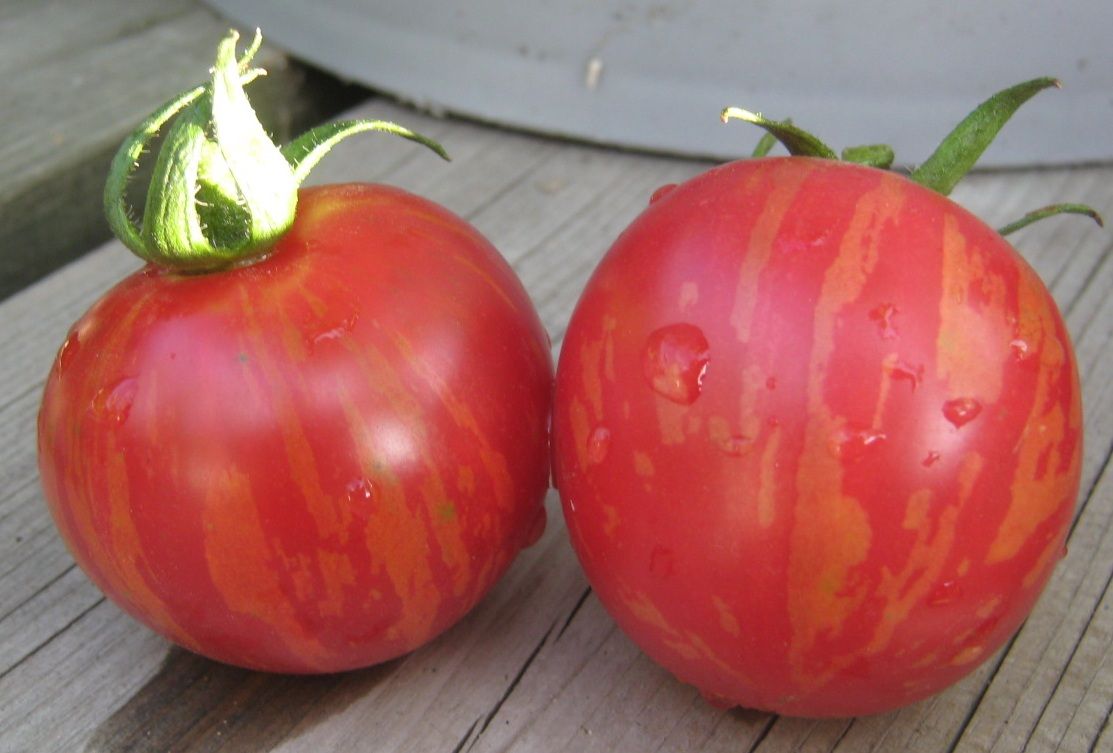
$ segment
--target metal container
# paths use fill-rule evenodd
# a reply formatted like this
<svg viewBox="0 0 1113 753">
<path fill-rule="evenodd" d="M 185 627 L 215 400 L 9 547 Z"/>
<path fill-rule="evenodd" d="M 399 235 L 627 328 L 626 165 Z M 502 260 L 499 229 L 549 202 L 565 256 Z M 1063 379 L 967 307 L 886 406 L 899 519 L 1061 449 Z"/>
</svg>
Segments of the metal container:
<svg viewBox="0 0 1113 753">
<path fill-rule="evenodd" d="M 407 0 L 210 0 L 211 4 L 240 23 L 261 27 L 269 39 L 323 68 L 435 111 L 445 110 L 501 124 L 604 143 L 688 155 L 731 157 L 746 153 L 759 136 L 751 126 L 717 121 L 722 106 L 739 105 L 778 119 L 790 117 L 837 148 L 867 142 L 890 142 L 904 164 L 921 162 L 956 121 L 994 91 L 1029 78 L 1055 74 L 1065 83 L 1062 91 L 1043 93 L 1021 110 L 982 159 L 981 166 L 1077 163 L 1113 159 L 1113 2 L 1102 0 L 924 2 L 804 0 L 659 0 L 651 3 L 608 0 L 472 0 L 456 3 Z"/>
</svg>

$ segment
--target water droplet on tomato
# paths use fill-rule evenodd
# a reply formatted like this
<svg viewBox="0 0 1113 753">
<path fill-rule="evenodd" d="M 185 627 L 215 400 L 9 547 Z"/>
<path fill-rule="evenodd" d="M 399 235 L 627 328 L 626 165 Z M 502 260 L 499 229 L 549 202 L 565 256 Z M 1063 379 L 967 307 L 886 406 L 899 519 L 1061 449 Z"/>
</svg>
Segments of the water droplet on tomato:
<svg viewBox="0 0 1113 753">
<path fill-rule="evenodd" d="M 358 478 L 348 483 L 346 487 L 346 493 L 349 502 L 353 504 L 365 504 L 373 500 L 375 491 L 372 483 L 365 478 Z"/>
<path fill-rule="evenodd" d="M 665 196 L 673 191 L 678 186 L 675 184 L 665 184 L 654 190 L 649 199 L 649 204 L 652 204 L 658 201 Z"/>
<path fill-rule="evenodd" d="M 953 602 L 962 596 L 962 589 L 957 580 L 952 579 L 941 582 L 930 592 L 927 598 L 927 604 L 930 606 L 942 606 Z"/>
<path fill-rule="evenodd" d="M 880 447 L 886 439 L 885 433 L 869 428 L 844 427 L 836 433 L 829 444 L 829 448 L 834 456 L 845 461 L 856 462 L 864 458 L 869 453 Z"/>
<path fill-rule="evenodd" d="M 798 254 L 823 246 L 830 236 L 832 231 L 831 226 L 823 226 L 810 232 L 801 231 L 796 234 L 778 236 L 775 241 L 776 250 L 782 254 Z"/>
<path fill-rule="evenodd" d="M 94 397 L 92 407 L 95 414 L 101 418 L 117 424 L 123 424 L 128 417 L 138 390 L 137 381 L 133 378 L 124 378 L 111 386 L 100 389 Z"/>
<path fill-rule="evenodd" d="M 933 450 L 928 452 L 922 462 L 923 467 L 930 467 L 937 463 L 941 458 L 941 454 L 938 452 Z"/>
<path fill-rule="evenodd" d="M 967 644 L 975 644 L 983 641 L 992 634 L 999 624 L 1005 612 L 998 612 L 990 615 L 976 627 Z"/>
<path fill-rule="evenodd" d="M 943 407 L 943 413 L 946 419 L 956 427 L 960 428 L 975 419 L 981 412 L 982 406 L 976 399 L 964 397 L 947 401 Z"/>
<path fill-rule="evenodd" d="M 1026 361 L 1031 355 L 1031 350 L 1028 341 L 1018 338 L 1011 341 L 1009 345 L 1010 349 L 1015 360 L 1019 362 Z"/>
<path fill-rule="evenodd" d="M 353 314 L 348 317 L 344 318 L 340 323 L 328 329 L 313 336 L 311 340 L 311 346 L 315 346 L 323 342 L 331 340 L 338 340 L 349 334 L 353 330 L 358 319 L 358 314 Z"/>
<path fill-rule="evenodd" d="M 76 356 L 80 348 L 80 339 L 76 330 L 72 330 L 59 350 L 57 357 L 57 372 L 60 377 L 66 371 Z"/>
<path fill-rule="evenodd" d="M 899 361 L 888 366 L 888 373 L 892 379 L 910 382 L 909 383 L 914 392 L 923 380 L 924 369 L 923 365 L 913 366 L 903 361 Z"/>
<path fill-rule="evenodd" d="M 686 405 L 691 404 L 699 397 L 710 358 L 708 341 L 702 331 L 696 326 L 684 322 L 663 327 L 650 334 L 643 355 L 643 372 L 653 390 L 663 397 L 675 403 Z"/>
<path fill-rule="evenodd" d="M 587 452 L 588 461 L 592 464 L 597 465 L 603 462 L 607 455 L 609 449 L 611 438 L 611 432 L 604 426 L 598 426 L 592 432 L 588 439 Z"/>
<path fill-rule="evenodd" d="M 896 314 L 899 313 L 899 309 L 893 304 L 889 303 L 882 303 L 868 312 L 868 317 L 876 323 L 880 336 L 884 339 L 892 339 L 896 338 L 898 334 L 893 321 Z"/>
</svg>

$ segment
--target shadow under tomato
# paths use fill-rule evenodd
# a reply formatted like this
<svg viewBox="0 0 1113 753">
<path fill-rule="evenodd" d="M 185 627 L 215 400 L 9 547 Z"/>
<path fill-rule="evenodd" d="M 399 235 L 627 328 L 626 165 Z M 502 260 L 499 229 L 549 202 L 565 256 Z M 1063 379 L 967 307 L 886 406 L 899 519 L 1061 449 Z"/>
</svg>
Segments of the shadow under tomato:
<svg viewBox="0 0 1113 753">
<path fill-rule="evenodd" d="M 176 647 L 170 649 L 159 671 L 138 691 L 97 728 L 85 750 L 93 753 L 234 750 L 269 750 L 302 724 L 316 725 L 344 709 L 394 672 L 402 660 L 396 660 L 358 671 L 341 674 L 310 676 L 282 675 L 251 671 L 218 663 Z"/>
</svg>

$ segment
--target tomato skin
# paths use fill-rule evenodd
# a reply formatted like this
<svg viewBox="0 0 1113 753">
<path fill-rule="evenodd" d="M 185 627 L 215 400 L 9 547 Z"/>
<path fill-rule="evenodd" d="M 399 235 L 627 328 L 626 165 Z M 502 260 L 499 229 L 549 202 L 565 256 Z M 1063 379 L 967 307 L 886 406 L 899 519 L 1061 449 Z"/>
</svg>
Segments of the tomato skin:
<svg viewBox="0 0 1113 753">
<path fill-rule="evenodd" d="M 1062 555 L 1080 480 L 1082 417 L 1077 367 L 1061 315 L 1034 271 L 996 232 L 947 199 L 892 173 L 820 159 L 780 158 L 724 164 L 658 196 L 609 249 L 581 296 L 561 348 L 553 413 L 554 473 L 572 541 L 597 596 L 627 634 L 656 661 L 715 701 L 801 716 L 847 716 L 883 712 L 936 693 L 970 672 L 1019 628 Z"/>
<path fill-rule="evenodd" d="M 303 189 L 295 225 L 268 257 L 250 266 L 190 277 L 147 268 L 120 282 L 75 325 L 48 378 L 39 419 L 39 458 L 45 496 L 63 539 L 89 577 L 126 611 L 174 642 L 217 660 L 256 669 L 299 673 L 339 671 L 381 662 L 419 647 L 457 621 L 475 605 L 544 524 L 543 498 L 548 485 L 547 415 L 553 380 L 547 336 L 518 278 L 490 244 L 464 221 L 424 199 L 384 186 L 355 184 Z"/>
</svg>

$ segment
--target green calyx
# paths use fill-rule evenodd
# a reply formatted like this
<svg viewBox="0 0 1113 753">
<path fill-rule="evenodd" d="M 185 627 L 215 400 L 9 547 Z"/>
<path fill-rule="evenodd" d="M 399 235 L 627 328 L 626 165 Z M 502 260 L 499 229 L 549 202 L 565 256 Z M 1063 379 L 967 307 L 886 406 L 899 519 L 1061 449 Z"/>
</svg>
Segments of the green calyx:
<svg viewBox="0 0 1113 753">
<path fill-rule="evenodd" d="M 208 271 L 251 260 L 265 253 L 294 223 L 298 187 L 321 158 L 343 138 L 364 131 L 383 131 L 420 143 L 447 159 L 447 155 L 438 143 L 393 123 L 382 121 L 354 120 L 331 123 L 314 128 L 280 149 L 260 125 L 243 87 L 266 72 L 249 66 L 262 41 L 259 31 L 239 61 L 234 54 L 239 35 L 233 30 L 219 44 L 211 82 L 179 94 L 147 118 L 123 143 L 112 161 L 104 193 L 105 214 L 113 231 L 128 248 L 143 259 L 176 271 Z M 152 138 L 173 119 L 156 160 L 140 224 L 134 223 L 124 193 L 138 160 Z"/>
<path fill-rule="evenodd" d="M 948 134 L 928 159 L 911 172 L 910 179 L 943 195 L 949 195 L 955 186 L 969 171 L 1017 109 L 1035 94 L 1047 88 L 1062 86 L 1057 79 L 1044 77 L 1021 83 L 996 93 L 977 107 Z M 840 159 L 833 150 L 814 135 L 795 126 L 789 120 L 775 121 L 753 112 L 735 107 L 727 107 L 721 113 L 721 122 L 738 119 L 758 126 L 766 131 L 753 152 L 753 157 L 764 157 L 778 141 L 794 156 L 807 156 L 828 159 Z M 1092 208 L 1079 204 L 1056 204 L 1030 212 L 1023 217 L 1000 228 L 998 232 L 1004 236 L 1043 218 L 1065 213 L 1086 215 L 1103 226 L 1102 217 Z M 848 147 L 840 153 L 843 161 L 884 169 L 890 168 L 894 160 L 893 150 L 887 144 Z"/>
</svg>

